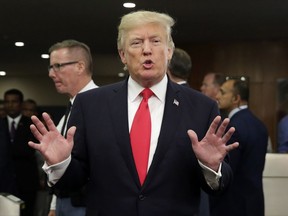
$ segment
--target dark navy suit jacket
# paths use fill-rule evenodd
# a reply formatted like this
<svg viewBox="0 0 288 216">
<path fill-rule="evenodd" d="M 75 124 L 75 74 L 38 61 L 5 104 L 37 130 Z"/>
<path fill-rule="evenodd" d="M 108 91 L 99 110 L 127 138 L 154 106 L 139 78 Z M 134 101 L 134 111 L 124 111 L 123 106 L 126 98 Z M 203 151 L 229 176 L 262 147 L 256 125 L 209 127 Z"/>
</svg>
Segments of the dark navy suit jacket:
<svg viewBox="0 0 288 216">
<path fill-rule="evenodd" d="M 10 137 L 8 125 L 8 121 L 7 116 L 4 120 L 4 124 L 3 131 L 5 137 L 8 138 L 7 153 L 6 158 L 9 162 L 9 172 L 13 177 L 13 185 L 16 181 L 16 187 L 17 191 L 12 193 L 14 195 L 22 199 L 25 203 L 24 215 L 33 215 L 37 192 L 39 188 L 39 176 L 36 157 L 35 150 L 28 145 L 28 141 L 36 141 L 33 135 L 30 130 L 30 126 L 32 122 L 30 118 L 22 116 L 18 124 L 16 131 L 15 138 L 13 142 L 10 141 Z"/>
<path fill-rule="evenodd" d="M 55 186 L 62 188 L 71 188 L 78 187 L 88 181 L 88 193 L 87 216 L 113 216 L 117 215 L 126 216 L 163 216 L 189 216 L 195 215 L 198 211 L 199 205 L 200 186 L 209 193 L 220 193 L 228 186 L 232 176 L 232 171 L 229 165 L 223 161 L 220 190 L 212 191 L 207 185 L 196 157 L 192 149 L 190 140 L 187 134 L 188 129 L 196 130 L 199 140 L 203 138 L 212 121 L 218 113 L 217 104 L 213 101 L 195 90 L 168 82 L 163 120 L 155 154 L 146 179 L 142 187 L 140 185 L 131 150 L 130 143 L 128 120 L 127 89 L 127 81 L 118 83 L 96 89 L 79 94 L 74 102 L 69 124 L 77 126 L 74 149 L 72 155 L 72 160 L 64 175 Z"/>
<path fill-rule="evenodd" d="M 0 118 L 0 192 L 3 193 L 8 193 L 12 194 L 16 196 L 18 195 L 18 192 L 16 184 L 16 179 L 15 170 L 11 156 L 10 148 L 9 147 L 10 143 L 10 139 L 7 133 L 4 119 Z"/>
<path fill-rule="evenodd" d="M 12 159 L 18 187 L 20 194 L 21 199 L 21 193 L 25 191 L 32 191 L 36 192 L 39 188 L 39 175 L 37 166 L 37 162 L 35 152 L 35 150 L 28 145 L 28 141 L 35 140 L 33 135 L 30 130 L 30 126 L 32 122 L 30 118 L 22 116 L 19 122 L 17 127 L 14 141 L 10 143 L 10 138 L 8 126 L 8 120 L 6 117 L 4 120 L 5 129 L 6 133 L 9 138 L 9 153 L 10 151 L 9 157 Z"/>
<path fill-rule="evenodd" d="M 237 141 L 239 142 L 239 147 L 229 153 L 230 164 L 233 170 L 234 176 L 233 182 L 227 193 L 225 193 L 223 197 L 212 198 L 210 201 L 211 211 L 211 216 L 264 216 L 264 200 L 262 178 L 265 162 L 265 157 L 267 149 L 268 137 L 268 133 L 264 124 L 248 109 L 243 109 L 231 117 L 230 125 L 236 128 L 236 132 L 234 133 L 230 143 Z"/>
</svg>

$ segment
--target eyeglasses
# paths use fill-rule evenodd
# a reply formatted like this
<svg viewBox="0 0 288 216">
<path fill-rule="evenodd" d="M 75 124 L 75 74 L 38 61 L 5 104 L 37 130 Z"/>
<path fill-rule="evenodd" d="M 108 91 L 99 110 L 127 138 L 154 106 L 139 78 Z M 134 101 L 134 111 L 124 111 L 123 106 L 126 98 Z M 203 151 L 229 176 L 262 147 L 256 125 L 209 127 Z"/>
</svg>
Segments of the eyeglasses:
<svg viewBox="0 0 288 216">
<path fill-rule="evenodd" d="M 48 67 L 48 71 L 49 71 L 53 68 L 54 71 L 56 72 L 60 71 L 61 67 L 62 67 L 69 65 L 76 64 L 79 62 L 77 61 L 71 61 L 73 62 L 60 63 L 56 63 L 52 65 L 49 65 Z"/>
</svg>

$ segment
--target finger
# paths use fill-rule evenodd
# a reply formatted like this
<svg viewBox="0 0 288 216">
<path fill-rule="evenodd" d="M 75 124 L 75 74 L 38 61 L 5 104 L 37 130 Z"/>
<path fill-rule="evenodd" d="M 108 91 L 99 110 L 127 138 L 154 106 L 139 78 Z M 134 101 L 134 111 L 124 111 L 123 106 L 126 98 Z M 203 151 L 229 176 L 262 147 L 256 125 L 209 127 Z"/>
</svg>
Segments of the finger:
<svg viewBox="0 0 288 216">
<path fill-rule="evenodd" d="M 216 131 L 221 120 L 221 117 L 220 116 L 216 116 L 212 122 L 206 134 L 215 134 Z"/>
<path fill-rule="evenodd" d="M 237 142 L 233 142 L 235 143 L 226 146 L 226 151 L 229 152 L 239 147 L 239 143 Z"/>
<path fill-rule="evenodd" d="M 191 129 L 187 131 L 189 137 L 191 141 L 192 145 L 198 143 L 198 137 L 196 133 L 192 130 Z"/>
<path fill-rule="evenodd" d="M 225 143 L 227 143 L 230 139 L 234 133 L 235 131 L 235 129 L 236 128 L 233 127 L 229 128 L 229 129 L 224 135 L 222 138 L 222 141 Z"/>
<path fill-rule="evenodd" d="M 42 115 L 43 119 L 44 119 L 45 123 L 46 124 L 48 129 L 51 131 L 57 131 L 57 129 L 53 121 L 48 113 L 44 112 Z"/>
<path fill-rule="evenodd" d="M 31 141 L 29 141 L 28 144 L 29 146 L 36 150 L 40 151 L 41 147 L 42 146 L 38 144 Z"/>
<path fill-rule="evenodd" d="M 38 129 L 35 125 L 31 124 L 33 125 L 30 125 L 30 129 L 34 137 L 35 137 L 40 143 L 42 139 L 42 135 L 38 130 Z"/>
<path fill-rule="evenodd" d="M 221 137 L 222 137 L 225 132 L 228 125 L 230 121 L 229 118 L 225 118 L 217 130 L 216 135 L 216 136 Z"/>
<path fill-rule="evenodd" d="M 47 130 L 45 126 L 39 119 L 39 118 L 34 115 L 31 117 L 31 119 L 32 121 L 35 127 L 36 127 L 38 132 L 42 134 L 44 134 L 48 131 Z"/>
</svg>

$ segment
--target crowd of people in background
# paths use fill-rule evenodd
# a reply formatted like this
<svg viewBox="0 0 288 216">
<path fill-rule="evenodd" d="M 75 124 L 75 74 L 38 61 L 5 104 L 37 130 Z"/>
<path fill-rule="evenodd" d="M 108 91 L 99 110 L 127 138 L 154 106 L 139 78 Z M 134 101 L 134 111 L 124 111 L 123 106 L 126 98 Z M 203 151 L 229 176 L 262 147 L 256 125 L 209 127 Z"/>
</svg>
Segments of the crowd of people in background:
<svg viewBox="0 0 288 216">
<path fill-rule="evenodd" d="M 33 215 L 36 208 L 37 193 L 40 188 L 40 179 L 39 177 L 40 173 L 38 167 L 37 158 L 35 150 L 26 145 L 31 140 L 36 140 L 30 130 L 30 126 L 32 123 L 31 118 L 22 114 L 22 107 L 24 100 L 24 95 L 19 89 L 10 89 L 4 92 L 4 103 L 5 117 L 1 118 L 1 153 L 1 172 L 0 191 L 3 192 L 10 193 L 21 199 L 25 202 L 25 207 L 23 211 L 23 216 L 29 216 Z M 4 172 L 6 169 L 7 173 Z"/>
<path fill-rule="evenodd" d="M 6 90 L 0 103 L 0 192 L 13 194 L 25 202 L 23 216 L 87 216 L 95 214 L 111 215 L 115 213 L 137 216 L 137 212 L 153 215 L 179 215 L 218 216 L 227 215 L 240 216 L 251 215 L 264 216 L 264 199 L 262 178 L 269 139 L 267 128 L 256 116 L 249 106 L 249 82 L 236 79 L 229 79 L 223 74 L 209 71 L 204 76 L 200 89 L 196 91 L 189 85 L 192 69 L 192 59 L 185 50 L 174 46 L 171 31 L 174 21 L 170 16 L 156 12 L 140 11 L 123 16 L 118 31 L 118 51 L 122 62 L 130 75 L 123 82 L 99 88 L 93 81 L 93 64 L 90 49 L 86 44 L 75 40 L 65 40 L 50 46 L 49 76 L 53 81 L 59 94 L 67 94 L 69 101 L 69 109 L 56 126 L 52 121 L 53 117 L 43 113 L 34 99 L 25 99 L 21 90 L 14 88 Z M 133 162 L 134 156 L 130 147 L 129 133 L 134 116 L 142 98 L 141 91 L 145 88 L 151 88 L 153 93 L 148 102 L 151 112 L 151 120 L 153 127 L 146 179 L 143 183 L 138 181 L 138 170 Z M 206 131 L 212 131 L 219 124 L 221 130 L 221 142 L 226 148 L 225 153 L 221 152 L 221 162 L 211 167 L 211 154 L 203 154 L 205 150 L 196 145 L 206 145 L 205 138 L 212 139 Z M 278 124 L 278 152 L 288 153 L 288 114 Z M 55 155 L 50 155 L 42 149 L 53 148 L 52 142 L 59 142 L 63 148 L 54 150 L 63 153 L 58 161 L 54 160 Z M 42 141 L 43 137 L 49 139 L 50 146 L 46 147 Z M 60 176 L 54 177 L 55 166 L 61 170 Z M 56 134 L 55 138 L 48 137 L 49 132 Z M 192 129 L 196 132 L 187 134 L 187 129 Z M 70 126 L 80 127 L 75 132 Z M 167 151 L 167 142 L 173 151 Z M 222 121 L 216 119 L 217 114 L 221 116 Z M 70 140 L 74 138 L 75 142 L 73 147 Z M 170 126 L 179 122 L 179 127 Z M 177 137 L 170 136 L 177 131 Z M 47 131 L 40 127 L 46 125 Z M 175 195 L 179 200 L 173 202 Z M 180 114 L 178 107 L 183 107 Z M 232 133 L 230 128 L 236 128 Z M 215 197 L 215 193 L 222 194 Z M 39 146 L 34 145 L 40 142 Z"/>
</svg>

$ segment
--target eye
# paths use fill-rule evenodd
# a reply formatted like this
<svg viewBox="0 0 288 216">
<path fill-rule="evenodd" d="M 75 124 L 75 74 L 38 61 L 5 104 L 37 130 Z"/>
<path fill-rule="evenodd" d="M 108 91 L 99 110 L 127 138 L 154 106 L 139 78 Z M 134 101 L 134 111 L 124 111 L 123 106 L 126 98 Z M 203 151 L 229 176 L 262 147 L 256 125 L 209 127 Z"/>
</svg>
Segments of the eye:
<svg viewBox="0 0 288 216">
<path fill-rule="evenodd" d="M 153 38 L 152 42 L 155 44 L 158 44 L 162 41 L 158 38 Z"/>
<path fill-rule="evenodd" d="M 132 48 L 133 47 L 136 47 L 140 45 L 141 45 L 141 40 L 140 40 L 136 39 L 138 40 L 133 40 L 131 43 Z"/>
<path fill-rule="evenodd" d="M 61 65 L 58 63 L 54 64 L 53 66 L 56 70 L 59 69 L 60 69 Z"/>
</svg>

